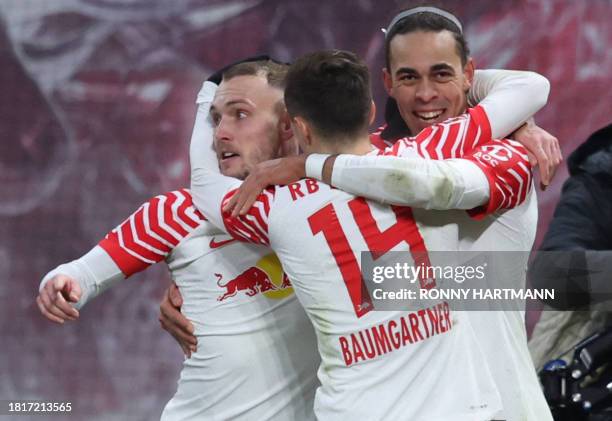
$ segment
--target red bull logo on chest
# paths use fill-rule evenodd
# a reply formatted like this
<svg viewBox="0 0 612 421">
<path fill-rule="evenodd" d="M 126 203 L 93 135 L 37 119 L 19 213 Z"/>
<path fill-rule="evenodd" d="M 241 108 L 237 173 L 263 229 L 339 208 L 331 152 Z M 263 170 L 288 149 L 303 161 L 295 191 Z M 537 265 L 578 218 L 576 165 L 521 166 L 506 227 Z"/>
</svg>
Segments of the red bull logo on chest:
<svg viewBox="0 0 612 421">
<path fill-rule="evenodd" d="M 218 301 L 222 301 L 226 299 L 234 296 L 240 292 L 245 293 L 247 296 L 252 297 L 260 293 L 271 299 L 281 299 L 293 294 L 293 289 L 289 280 L 283 270 L 279 260 L 275 254 L 270 254 L 261 259 L 253 266 L 244 271 L 237 276 L 228 280 L 224 280 L 223 274 L 215 273 L 218 286 L 225 289 L 224 293 L 218 297 Z"/>
</svg>

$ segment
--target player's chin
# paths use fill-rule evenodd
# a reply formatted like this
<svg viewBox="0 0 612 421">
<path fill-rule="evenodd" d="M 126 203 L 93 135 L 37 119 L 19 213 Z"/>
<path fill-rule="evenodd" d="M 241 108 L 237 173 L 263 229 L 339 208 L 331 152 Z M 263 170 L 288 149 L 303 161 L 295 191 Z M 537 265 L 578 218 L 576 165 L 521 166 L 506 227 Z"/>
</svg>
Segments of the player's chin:
<svg viewBox="0 0 612 421">
<path fill-rule="evenodd" d="M 412 116 L 411 117 L 407 119 L 407 124 L 410 130 L 411 135 L 415 136 L 416 135 L 423 130 L 431 125 L 431 124 L 427 123 L 416 117 Z"/>
<path fill-rule="evenodd" d="M 248 175 L 248 171 L 245 165 L 241 162 L 237 162 L 225 163 L 220 163 L 220 169 L 223 175 L 230 177 L 236 178 L 243 179 Z"/>
</svg>

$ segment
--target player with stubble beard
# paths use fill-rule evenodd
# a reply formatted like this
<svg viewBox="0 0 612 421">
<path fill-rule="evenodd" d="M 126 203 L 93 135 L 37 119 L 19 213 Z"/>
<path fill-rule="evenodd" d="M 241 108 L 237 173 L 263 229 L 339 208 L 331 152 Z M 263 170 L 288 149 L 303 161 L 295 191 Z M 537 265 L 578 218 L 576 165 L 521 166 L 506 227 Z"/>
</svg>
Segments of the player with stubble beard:
<svg viewBox="0 0 612 421">
<path fill-rule="evenodd" d="M 267 248 L 237 243 L 217 229 L 194 207 L 190 190 L 182 189 L 158 196 L 145 203 L 83 257 L 58 267 L 43 278 L 37 300 L 41 313 L 50 320 L 59 323 L 78 319 L 80 309 L 105 289 L 161 261 L 165 262 L 184 299 L 182 310 L 193 324 L 194 342 L 187 341 L 181 345 L 186 356 L 175 393 L 160 416 L 163 421 L 194 420 L 313 420 L 313 398 L 318 383 L 316 369 L 320 361 L 312 328 L 276 258 Z M 235 64 L 222 73 L 227 101 L 218 100 L 211 115 L 218 124 L 219 140 L 217 150 L 218 165 L 222 173 L 243 179 L 255 164 L 273 158 L 297 153 L 297 142 L 293 136 L 283 104 L 283 90 L 288 66 L 265 60 Z M 214 89 L 216 83 L 206 82 L 198 96 L 198 112 L 192 137 L 207 136 L 208 122 L 200 116 L 208 114 L 207 92 Z"/>
</svg>

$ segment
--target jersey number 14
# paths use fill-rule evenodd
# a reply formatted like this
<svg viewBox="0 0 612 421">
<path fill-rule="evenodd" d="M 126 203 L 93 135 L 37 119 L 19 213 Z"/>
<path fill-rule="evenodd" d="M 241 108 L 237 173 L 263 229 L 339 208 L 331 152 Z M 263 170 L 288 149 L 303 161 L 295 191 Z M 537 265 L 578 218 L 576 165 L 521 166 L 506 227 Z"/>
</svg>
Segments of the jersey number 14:
<svg viewBox="0 0 612 421">
<path fill-rule="evenodd" d="M 430 267 L 430 263 L 424 241 L 415 222 L 411 208 L 392 206 L 391 208 L 397 217 L 397 222 L 383 231 L 379 229 L 366 200 L 362 198 L 355 198 L 348 202 L 349 208 L 362 236 L 366 243 L 370 252 L 375 260 L 403 242 L 407 243 L 415 264 Z M 357 317 L 361 317 L 373 309 L 372 301 L 362 276 L 360 266 L 343 230 L 333 205 L 329 204 L 311 215 L 308 219 L 313 235 L 323 234 L 342 276 L 352 302 Z M 420 287 L 429 289 L 435 287 L 435 281 L 421 277 L 420 282 Z"/>
</svg>

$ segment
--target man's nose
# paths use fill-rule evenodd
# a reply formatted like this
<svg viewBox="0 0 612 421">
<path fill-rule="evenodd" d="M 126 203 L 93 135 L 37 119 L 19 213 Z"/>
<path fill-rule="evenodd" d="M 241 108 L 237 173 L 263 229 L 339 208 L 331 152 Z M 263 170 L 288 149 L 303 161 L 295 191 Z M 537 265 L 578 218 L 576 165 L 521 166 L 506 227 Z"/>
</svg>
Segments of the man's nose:
<svg viewBox="0 0 612 421">
<path fill-rule="evenodd" d="M 222 118 L 221 118 L 216 127 L 214 132 L 214 136 L 217 141 L 222 140 L 227 141 L 231 140 L 231 129 L 226 119 Z"/>
<path fill-rule="evenodd" d="M 423 102 L 429 102 L 437 98 L 438 95 L 437 88 L 433 82 L 426 80 L 428 79 L 423 79 L 419 84 L 416 91 L 416 97 Z"/>
</svg>

